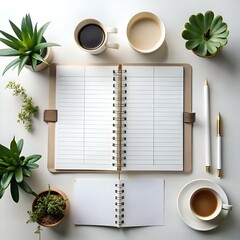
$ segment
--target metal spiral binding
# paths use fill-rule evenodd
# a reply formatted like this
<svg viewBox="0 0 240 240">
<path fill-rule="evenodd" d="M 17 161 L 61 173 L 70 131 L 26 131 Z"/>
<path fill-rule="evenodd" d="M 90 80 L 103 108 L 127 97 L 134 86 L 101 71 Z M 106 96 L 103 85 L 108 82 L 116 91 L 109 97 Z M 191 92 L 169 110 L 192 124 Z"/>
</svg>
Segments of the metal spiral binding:
<svg viewBox="0 0 240 240">
<path fill-rule="evenodd" d="M 115 209 L 116 214 L 115 215 L 115 224 L 119 225 L 124 224 L 124 183 L 120 184 L 115 184 L 115 201 L 116 199 L 115 206 L 116 206 Z"/>
<path fill-rule="evenodd" d="M 127 127 L 125 122 L 127 119 L 127 113 L 126 109 L 127 105 L 126 99 L 127 101 L 126 93 L 127 95 L 127 77 L 123 75 L 126 73 L 126 70 L 122 70 L 122 66 L 120 65 L 118 70 L 113 70 L 113 135 L 114 133 L 113 142 L 113 154 L 112 158 L 113 162 L 112 165 L 117 167 L 117 170 L 121 170 L 122 167 L 126 166 L 125 159 L 126 161 L 126 139 Z"/>
</svg>

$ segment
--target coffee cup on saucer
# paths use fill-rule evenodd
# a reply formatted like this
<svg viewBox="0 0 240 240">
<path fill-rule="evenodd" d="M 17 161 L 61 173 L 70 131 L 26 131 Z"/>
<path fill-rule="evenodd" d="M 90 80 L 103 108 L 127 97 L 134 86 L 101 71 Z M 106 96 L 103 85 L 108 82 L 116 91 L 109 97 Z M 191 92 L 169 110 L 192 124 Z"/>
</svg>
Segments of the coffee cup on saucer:
<svg viewBox="0 0 240 240">
<path fill-rule="evenodd" d="M 163 43 L 165 39 L 166 32 L 165 30 L 165 26 L 162 20 L 154 14 L 150 12 L 140 12 L 132 17 L 128 23 L 127 28 L 127 38 L 130 46 L 136 51 L 144 54 L 151 53 L 155 51 L 160 48 L 160 47 Z"/>
<path fill-rule="evenodd" d="M 204 187 L 199 188 L 192 192 L 190 196 L 189 203 L 190 208 L 194 216 L 199 219 L 203 221 L 209 221 L 214 219 L 218 217 L 222 210 L 223 211 L 228 211 L 232 209 L 232 205 L 227 204 L 223 202 L 220 196 L 215 190 L 211 188 L 206 186 L 207 187 L 202 186 Z"/>
<path fill-rule="evenodd" d="M 109 33 L 117 33 L 117 28 L 111 27 L 105 27 L 102 23 L 95 19 L 85 19 L 78 24 L 75 29 L 74 34 L 75 41 L 77 44 L 82 50 L 91 54 L 97 54 L 101 53 L 108 48 L 112 48 L 117 49 L 119 48 L 119 44 L 115 43 L 112 43 L 108 42 L 108 37 Z"/>
</svg>

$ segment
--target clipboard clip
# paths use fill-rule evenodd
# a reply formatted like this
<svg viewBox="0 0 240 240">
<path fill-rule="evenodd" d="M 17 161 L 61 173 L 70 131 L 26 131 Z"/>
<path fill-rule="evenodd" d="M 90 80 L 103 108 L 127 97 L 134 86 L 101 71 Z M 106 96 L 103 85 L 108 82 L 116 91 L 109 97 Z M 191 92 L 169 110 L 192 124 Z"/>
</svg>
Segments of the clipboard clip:
<svg viewBox="0 0 240 240">
<path fill-rule="evenodd" d="M 51 110 L 47 109 L 49 110 L 44 110 L 43 120 L 47 123 L 50 122 L 57 122 L 58 118 L 58 114 L 57 110 L 53 109 Z"/>
</svg>

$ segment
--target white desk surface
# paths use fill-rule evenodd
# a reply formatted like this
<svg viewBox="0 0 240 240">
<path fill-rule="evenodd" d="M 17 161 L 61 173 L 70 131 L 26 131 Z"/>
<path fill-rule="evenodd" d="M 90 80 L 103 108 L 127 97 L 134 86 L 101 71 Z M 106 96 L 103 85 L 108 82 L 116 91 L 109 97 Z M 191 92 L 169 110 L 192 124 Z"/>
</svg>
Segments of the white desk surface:
<svg viewBox="0 0 240 240">
<path fill-rule="evenodd" d="M 91 0 L 87 1 L 79 0 L 44 0 L 40 1 L 24 0 L 10 0 L 1 2 L 0 29 L 10 31 L 9 19 L 18 24 L 25 13 L 30 13 L 34 22 L 38 21 L 40 26 L 46 22 L 51 21 L 45 35 L 48 41 L 60 43 L 61 47 L 54 48 L 54 62 L 63 64 L 100 63 L 188 63 L 192 65 L 193 71 L 193 110 L 196 114 L 196 121 L 193 133 L 193 171 L 187 174 L 175 173 L 171 174 L 165 173 L 125 174 L 125 178 L 156 178 L 160 177 L 165 179 L 165 225 L 157 227 L 118 229 L 108 227 L 74 226 L 72 210 L 63 224 L 55 229 L 44 229 L 42 233 L 42 239 L 59 240 L 63 239 L 74 240 L 78 239 L 85 240 L 116 239 L 114 240 L 177 239 L 193 240 L 211 239 L 223 240 L 227 239 L 236 240 L 240 237 L 240 208 L 239 204 L 240 194 L 239 186 L 240 178 L 240 149 L 239 145 L 240 127 L 240 66 L 240 48 L 239 43 L 240 35 L 239 16 L 240 1 L 232 0 L 213 0 L 209 1 L 197 0 L 144 0 Z M 15 71 L 9 71 L 0 79 L 0 144 L 8 145 L 14 134 L 18 140 L 22 137 L 25 141 L 24 154 L 40 153 L 43 157 L 40 161 L 40 168 L 34 171 L 34 175 L 30 180 L 30 184 L 37 192 L 46 188 L 48 183 L 53 187 L 58 187 L 66 192 L 71 202 L 73 198 L 73 183 L 75 178 L 112 178 L 114 175 L 102 174 L 52 174 L 47 169 L 47 125 L 43 120 L 43 111 L 48 108 L 48 70 L 40 73 L 34 73 L 24 69 L 19 77 Z M 217 183 L 225 190 L 234 209 L 225 220 L 221 226 L 209 232 L 199 232 L 188 227 L 179 217 L 176 206 L 178 193 L 185 184 L 199 178 L 210 179 Z M 205 59 L 197 57 L 185 48 L 185 42 L 180 35 L 190 15 L 212 9 L 217 14 L 222 15 L 230 30 L 229 42 L 223 49 L 220 55 L 211 59 Z M 165 43 L 158 52 L 147 55 L 142 55 L 132 50 L 128 45 L 125 32 L 128 20 L 135 14 L 142 11 L 150 11 L 161 17 L 165 23 L 167 32 Z M 21 191 L 19 204 L 14 204 L 8 190 L 0 202 L 0 239 L 5 240 L 19 239 L 23 240 L 38 239 L 34 232 L 36 224 L 25 224 L 28 218 L 27 211 L 30 207 L 33 198 Z M 76 25 L 85 18 L 96 18 L 108 26 L 118 27 L 118 35 L 111 35 L 111 40 L 120 43 L 120 50 L 107 49 L 103 54 L 95 56 L 85 53 L 78 48 L 74 41 L 73 33 Z M 24 86 L 40 108 L 40 113 L 38 119 L 34 121 L 35 132 L 31 133 L 27 132 L 22 125 L 16 122 L 20 104 L 19 99 L 12 96 L 12 91 L 4 88 L 9 80 L 18 81 Z M 203 91 L 203 84 L 207 76 L 211 89 L 211 135 L 213 167 L 214 174 L 205 173 L 204 150 Z M 223 120 L 223 162 L 224 176 L 221 180 L 216 175 L 216 119 L 218 112 L 221 112 Z M 12 59 L 6 58 L 0 58 L 0 72 L 3 68 Z"/>
</svg>

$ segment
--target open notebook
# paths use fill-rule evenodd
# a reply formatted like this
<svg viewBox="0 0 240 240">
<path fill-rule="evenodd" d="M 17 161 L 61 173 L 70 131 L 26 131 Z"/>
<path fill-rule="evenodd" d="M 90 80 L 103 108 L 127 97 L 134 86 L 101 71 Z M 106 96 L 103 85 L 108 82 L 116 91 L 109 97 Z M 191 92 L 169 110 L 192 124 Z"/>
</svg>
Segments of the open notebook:
<svg viewBox="0 0 240 240">
<path fill-rule="evenodd" d="M 93 225 L 119 227 L 132 227 L 149 226 L 164 225 L 164 179 L 136 179 L 120 180 L 98 179 L 95 180 L 91 179 L 76 179 L 74 189 L 74 202 L 73 206 L 74 218 L 74 223 L 77 225 Z"/>
<path fill-rule="evenodd" d="M 126 65 L 95 65 L 75 66 L 57 65 L 51 80 L 50 97 L 50 108 L 55 109 L 45 111 L 45 120 L 49 122 L 49 169 L 54 172 L 86 170 L 102 170 L 135 171 L 140 170 L 187 171 L 191 170 L 191 136 L 193 119 L 191 113 L 191 67 L 187 65 Z M 52 121 L 52 114 L 56 116 Z"/>
</svg>

